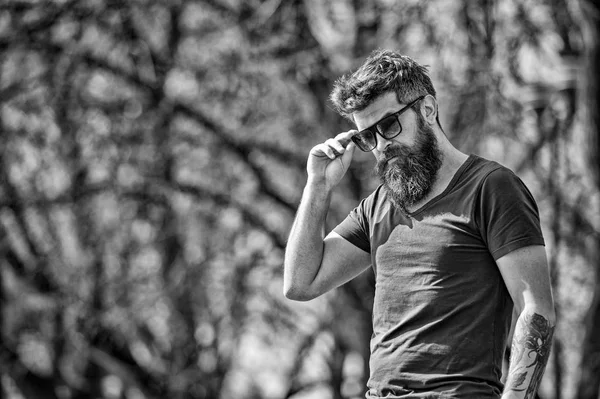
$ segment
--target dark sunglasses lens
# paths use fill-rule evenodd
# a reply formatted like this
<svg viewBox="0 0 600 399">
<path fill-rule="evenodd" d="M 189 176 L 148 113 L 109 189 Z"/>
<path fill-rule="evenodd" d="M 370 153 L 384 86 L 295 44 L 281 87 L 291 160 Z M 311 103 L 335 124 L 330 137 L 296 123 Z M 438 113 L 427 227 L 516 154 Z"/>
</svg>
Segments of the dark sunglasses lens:
<svg viewBox="0 0 600 399">
<path fill-rule="evenodd" d="M 386 138 L 393 138 L 400 134 L 402 130 L 402 128 L 398 120 L 395 116 L 391 116 L 384 119 L 377 124 L 377 129 L 378 128 L 382 136 Z"/>
<path fill-rule="evenodd" d="M 375 148 L 376 144 L 376 140 L 374 134 L 369 130 L 363 130 L 357 134 L 352 137 L 352 141 L 363 151 L 368 152 Z"/>
</svg>

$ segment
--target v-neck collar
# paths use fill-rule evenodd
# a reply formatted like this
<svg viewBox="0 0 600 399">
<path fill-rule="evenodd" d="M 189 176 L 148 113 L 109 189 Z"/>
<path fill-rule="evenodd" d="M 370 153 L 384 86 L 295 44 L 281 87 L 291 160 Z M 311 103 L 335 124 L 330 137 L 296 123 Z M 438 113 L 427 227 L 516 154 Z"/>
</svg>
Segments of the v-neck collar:
<svg viewBox="0 0 600 399">
<path fill-rule="evenodd" d="M 417 215 L 428 208 L 434 204 L 442 198 L 453 189 L 456 184 L 467 167 L 472 163 L 475 158 L 474 154 L 470 154 L 467 158 L 461 165 L 455 173 L 450 181 L 444 190 L 439 194 L 428 201 L 416 210 L 412 212 L 407 212 L 408 216 L 413 217 Z"/>
</svg>

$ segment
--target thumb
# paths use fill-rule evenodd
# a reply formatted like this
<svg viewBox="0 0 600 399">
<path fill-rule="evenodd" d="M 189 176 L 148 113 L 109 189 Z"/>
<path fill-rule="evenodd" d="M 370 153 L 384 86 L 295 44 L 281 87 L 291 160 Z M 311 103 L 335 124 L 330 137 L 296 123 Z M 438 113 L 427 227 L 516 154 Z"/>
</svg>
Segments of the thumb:
<svg viewBox="0 0 600 399">
<path fill-rule="evenodd" d="M 341 158 L 342 164 L 346 170 L 349 166 L 353 157 L 354 152 L 356 148 L 356 145 L 352 142 L 350 142 L 347 146 Z"/>
</svg>

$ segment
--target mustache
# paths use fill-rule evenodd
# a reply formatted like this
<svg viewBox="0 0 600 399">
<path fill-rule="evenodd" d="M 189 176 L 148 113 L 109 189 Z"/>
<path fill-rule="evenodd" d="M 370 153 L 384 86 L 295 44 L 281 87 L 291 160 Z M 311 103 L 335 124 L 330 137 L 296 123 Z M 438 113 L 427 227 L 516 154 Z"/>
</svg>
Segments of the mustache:
<svg viewBox="0 0 600 399">
<path fill-rule="evenodd" d="M 395 145 L 386 148 L 382 153 L 382 157 L 377 160 L 375 167 L 375 173 L 380 176 L 381 176 L 389 171 L 388 166 L 390 166 L 389 161 L 394 158 L 398 157 L 398 159 L 406 161 L 411 156 L 411 151 L 409 148 L 399 145 Z"/>
<path fill-rule="evenodd" d="M 411 153 L 411 150 L 408 148 L 400 145 L 391 146 L 386 148 L 382 153 L 383 157 L 379 159 L 377 163 L 382 165 L 386 165 L 390 159 L 397 157 L 402 159 L 406 159 Z"/>
<path fill-rule="evenodd" d="M 393 146 L 391 146 L 385 149 L 383 153 L 383 158 L 386 162 L 393 158 L 398 157 L 406 157 L 409 153 L 410 155 L 410 149 L 407 148 L 403 146 L 397 145 Z"/>
</svg>

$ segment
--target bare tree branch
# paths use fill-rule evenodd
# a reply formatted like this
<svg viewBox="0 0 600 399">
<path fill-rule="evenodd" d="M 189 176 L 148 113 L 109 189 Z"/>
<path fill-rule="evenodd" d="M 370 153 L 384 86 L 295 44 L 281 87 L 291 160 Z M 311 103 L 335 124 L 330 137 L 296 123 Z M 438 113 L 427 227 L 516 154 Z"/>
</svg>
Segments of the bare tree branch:
<svg viewBox="0 0 600 399">
<path fill-rule="evenodd" d="M 194 186 L 179 183 L 174 185 L 173 188 L 180 192 L 190 194 L 198 198 L 206 198 L 211 199 L 218 203 L 227 204 L 231 205 L 242 213 L 245 219 L 253 225 L 259 228 L 269 236 L 274 243 L 281 249 L 285 248 L 286 241 L 281 235 L 281 234 L 268 225 L 252 208 L 236 200 L 229 195 L 224 193 L 220 193 L 206 187 L 201 188 Z"/>
</svg>

